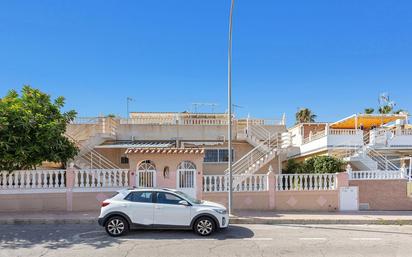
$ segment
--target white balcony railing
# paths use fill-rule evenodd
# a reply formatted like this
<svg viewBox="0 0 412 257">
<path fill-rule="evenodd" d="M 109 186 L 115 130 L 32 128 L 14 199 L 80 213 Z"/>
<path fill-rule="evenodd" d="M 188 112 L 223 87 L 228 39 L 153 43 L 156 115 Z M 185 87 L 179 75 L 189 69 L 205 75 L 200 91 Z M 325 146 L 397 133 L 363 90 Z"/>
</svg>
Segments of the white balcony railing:
<svg viewBox="0 0 412 257">
<path fill-rule="evenodd" d="M 337 186 L 337 174 L 280 174 L 282 175 L 277 175 L 276 179 L 276 183 L 275 187 L 276 191 L 304 191 L 327 190 L 336 190 Z"/>
<path fill-rule="evenodd" d="M 401 131 L 401 135 L 408 135 L 406 136 L 412 135 L 412 129 L 404 129 L 402 130 Z"/>
<path fill-rule="evenodd" d="M 358 132 L 358 130 L 354 129 L 329 129 L 328 132 L 328 134 L 335 135 L 356 135 Z"/>
<path fill-rule="evenodd" d="M 320 131 L 314 134 L 310 134 L 309 137 L 304 138 L 302 142 L 304 144 L 308 143 L 315 140 L 319 139 L 326 136 L 326 134 L 324 130 L 322 131 Z"/>
<path fill-rule="evenodd" d="M 186 125 L 227 125 L 228 123 L 227 119 L 218 119 L 200 118 L 187 118 L 180 121 L 179 124 Z"/>
</svg>

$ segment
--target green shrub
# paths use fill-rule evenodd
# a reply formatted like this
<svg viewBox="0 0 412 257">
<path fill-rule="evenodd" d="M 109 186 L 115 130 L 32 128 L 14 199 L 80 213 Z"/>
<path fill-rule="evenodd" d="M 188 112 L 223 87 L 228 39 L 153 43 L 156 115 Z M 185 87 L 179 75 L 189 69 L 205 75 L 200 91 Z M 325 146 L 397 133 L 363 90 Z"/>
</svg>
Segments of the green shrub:
<svg viewBox="0 0 412 257">
<path fill-rule="evenodd" d="M 302 166 L 301 163 L 297 162 L 293 159 L 291 159 L 287 161 L 286 167 L 282 171 L 283 174 L 292 174 L 301 173 Z"/>
<path fill-rule="evenodd" d="M 311 173 L 336 173 L 344 171 L 344 167 L 345 163 L 343 160 L 330 156 L 315 156 L 308 159 L 301 163 L 298 162 L 292 159 L 287 161 L 286 167 L 282 171 L 283 174 L 288 174 Z"/>
</svg>

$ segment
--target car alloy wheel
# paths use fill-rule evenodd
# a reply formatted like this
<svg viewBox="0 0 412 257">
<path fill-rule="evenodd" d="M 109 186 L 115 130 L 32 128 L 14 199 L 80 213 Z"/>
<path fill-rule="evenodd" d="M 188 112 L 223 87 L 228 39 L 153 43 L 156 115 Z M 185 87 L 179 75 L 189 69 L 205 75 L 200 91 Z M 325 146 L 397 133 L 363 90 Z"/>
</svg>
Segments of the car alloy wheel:
<svg viewBox="0 0 412 257">
<path fill-rule="evenodd" d="M 197 233 L 203 236 L 205 236 L 209 235 L 213 232 L 214 226 L 213 222 L 211 219 L 207 218 L 202 218 L 196 223 L 196 227 L 195 228 Z"/>
<path fill-rule="evenodd" d="M 110 219 L 109 220 L 106 225 L 106 230 L 110 236 L 119 236 L 127 232 L 128 227 L 124 219 L 120 217 L 114 217 Z"/>
</svg>

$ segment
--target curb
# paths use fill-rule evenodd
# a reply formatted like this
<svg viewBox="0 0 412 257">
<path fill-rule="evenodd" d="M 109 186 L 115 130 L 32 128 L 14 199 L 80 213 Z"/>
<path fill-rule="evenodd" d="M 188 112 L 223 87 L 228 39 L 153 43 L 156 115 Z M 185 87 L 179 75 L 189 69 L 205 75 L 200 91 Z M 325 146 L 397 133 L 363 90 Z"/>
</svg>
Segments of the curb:
<svg viewBox="0 0 412 257">
<path fill-rule="evenodd" d="M 334 220 L 328 219 L 275 219 L 249 218 L 240 218 L 236 217 L 234 218 L 230 218 L 230 224 L 264 224 L 268 225 L 285 224 L 312 225 L 322 224 L 327 225 L 327 224 L 332 225 L 398 225 L 412 225 L 412 219 L 408 220 L 402 220 L 396 219 L 386 220 L 382 219 L 378 220 L 356 219 L 351 220 L 347 219 L 338 219 Z M 0 225 L 15 225 L 38 224 L 97 224 L 97 218 L 68 219 L 43 219 L 30 218 L 26 219 L 8 219 L 0 220 Z"/>
<path fill-rule="evenodd" d="M 0 225 L 16 225 L 35 224 L 97 224 L 97 219 L 93 218 L 87 219 L 82 218 L 84 219 L 12 219 L 0 220 Z"/>
<path fill-rule="evenodd" d="M 354 220 L 346 219 L 338 219 L 334 220 L 328 219 L 274 219 L 249 218 L 230 218 L 230 224 L 265 224 L 269 225 L 282 224 L 290 224 L 309 225 L 324 224 L 339 225 L 337 224 L 346 225 L 412 225 L 412 219 L 408 220 L 390 219 L 392 220 L 384 219 L 375 220 L 361 219 L 352 219 Z"/>
</svg>

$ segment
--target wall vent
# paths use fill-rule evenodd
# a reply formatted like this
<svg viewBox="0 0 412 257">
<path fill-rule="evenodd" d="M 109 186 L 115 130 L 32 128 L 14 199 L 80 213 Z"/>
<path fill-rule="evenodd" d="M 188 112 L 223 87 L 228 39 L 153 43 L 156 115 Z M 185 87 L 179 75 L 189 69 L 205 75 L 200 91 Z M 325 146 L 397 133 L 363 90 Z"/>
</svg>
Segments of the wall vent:
<svg viewBox="0 0 412 257">
<path fill-rule="evenodd" d="M 369 210 L 370 206 L 369 208 L 369 203 L 359 203 L 359 210 Z"/>
</svg>

